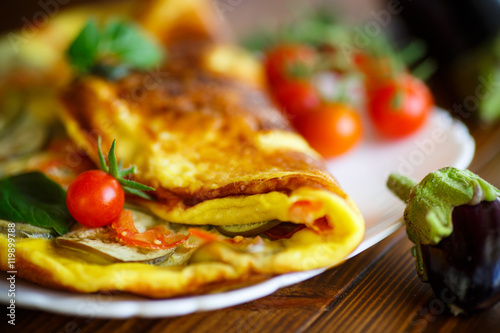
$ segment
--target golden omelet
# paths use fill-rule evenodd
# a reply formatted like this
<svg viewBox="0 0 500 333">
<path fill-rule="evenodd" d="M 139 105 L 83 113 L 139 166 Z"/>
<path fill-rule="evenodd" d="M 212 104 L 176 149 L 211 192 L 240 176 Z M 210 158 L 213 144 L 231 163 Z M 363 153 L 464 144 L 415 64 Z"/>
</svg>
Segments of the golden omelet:
<svg viewBox="0 0 500 333">
<path fill-rule="evenodd" d="M 151 8 L 140 13 L 141 20 L 152 23 L 149 28 L 168 45 L 168 58 L 163 65 L 151 71 L 134 72 L 116 81 L 94 76 L 81 77 L 68 86 L 62 95 L 63 111 L 61 117 L 70 138 L 86 151 L 91 160 L 98 164 L 97 138 L 101 136 L 105 150 L 117 139 L 117 155 L 124 165 L 136 165 L 139 171 L 133 179 L 156 189 L 152 201 L 131 197 L 127 199 L 144 208 L 149 225 L 142 226 L 136 211 L 133 219 L 138 229 L 162 224 L 173 232 L 189 235 L 189 240 L 170 250 L 156 253 L 120 244 L 110 228 L 93 229 L 78 228 L 61 237 L 46 239 L 16 238 L 16 266 L 19 276 L 44 286 L 80 292 L 119 290 L 156 298 L 201 293 L 253 283 L 277 274 L 334 266 L 342 262 L 363 239 L 364 223 L 358 208 L 328 172 L 322 159 L 290 126 L 268 97 L 259 62 L 240 49 L 207 37 L 212 29 L 203 29 L 203 15 L 199 15 L 189 30 L 183 20 L 184 34 L 172 33 L 175 24 L 151 21 Z M 207 241 L 188 233 L 190 228 L 213 234 L 215 239 Z M 166 9 L 182 1 L 148 1 Z M 8 244 L 6 236 L 0 236 L 0 253 L 7 254 Z M 0 268 L 8 270 L 8 256 L 1 255 Z M 271 231 L 281 229 L 281 236 L 275 237 Z M 207 3 L 193 0 L 189 4 Z M 193 8 L 181 12 L 191 14 Z"/>
</svg>

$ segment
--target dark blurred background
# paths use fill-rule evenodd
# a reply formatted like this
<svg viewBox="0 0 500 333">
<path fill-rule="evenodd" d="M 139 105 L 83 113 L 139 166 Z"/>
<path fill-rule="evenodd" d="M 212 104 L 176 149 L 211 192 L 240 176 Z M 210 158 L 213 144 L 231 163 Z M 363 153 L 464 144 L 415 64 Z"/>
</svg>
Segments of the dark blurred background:
<svg viewBox="0 0 500 333">
<path fill-rule="evenodd" d="M 436 97 L 437 104 L 451 111 L 454 115 L 467 121 L 477 118 L 478 112 L 457 112 L 456 103 L 470 103 L 468 110 L 475 108 L 475 100 L 470 96 L 475 96 L 478 88 L 482 84 L 478 77 L 482 74 L 483 80 L 488 74 L 489 69 L 480 68 L 484 62 L 485 53 L 492 52 L 495 37 L 500 27 L 500 1 L 496 0 L 331 0 L 327 1 L 317 0 L 302 1 L 294 0 L 208 0 L 223 13 L 223 18 L 230 26 L 233 33 L 238 36 L 243 36 L 257 29 L 273 28 L 285 21 L 294 20 L 307 9 L 319 6 L 326 6 L 336 14 L 343 23 L 366 28 L 368 22 L 377 22 L 387 35 L 393 39 L 395 45 L 402 45 L 416 38 L 422 39 L 427 45 L 427 55 L 436 61 L 438 68 L 428 82 Z M 1 4 L 0 19 L 0 32 L 22 27 L 26 19 L 32 18 L 41 6 L 49 6 L 55 3 L 61 7 L 74 6 L 84 3 L 96 3 L 120 1 L 116 0 L 19 0 L 13 1 L 3 0 Z M 397 8 L 397 14 L 390 14 L 393 8 Z M 496 65 L 496 58 L 491 61 Z"/>
</svg>

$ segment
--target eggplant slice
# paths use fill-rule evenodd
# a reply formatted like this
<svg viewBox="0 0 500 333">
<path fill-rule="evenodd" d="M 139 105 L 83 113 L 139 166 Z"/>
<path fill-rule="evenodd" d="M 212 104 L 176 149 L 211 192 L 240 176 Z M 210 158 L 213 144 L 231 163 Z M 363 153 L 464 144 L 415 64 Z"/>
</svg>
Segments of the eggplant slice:
<svg viewBox="0 0 500 333">
<path fill-rule="evenodd" d="M 132 246 L 123 245 L 115 240 L 115 231 L 108 227 L 98 228 L 88 228 L 77 224 L 77 228 L 60 237 L 56 238 L 56 244 L 59 246 L 82 252 L 99 256 L 111 262 L 139 262 L 157 265 L 167 260 L 173 253 L 176 249 L 176 246 L 170 249 L 160 250 L 153 250 Z M 142 232 L 149 228 L 164 222 L 147 213 L 134 209 L 130 209 L 134 216 L 134 223 L 139 232 Z"/>
<path fill-rule="evenodd" d="M 20 238 L 44 238 L 48 239 L 56 237 L 57 233 L 53 229 L 49 228 L 44 228 L 31 225 L 31 224 L 19 222 L 11 222 L 3 220 L 0 220 L 0 233 L 7 234 L 11 233 L 9 229 L 9 224 L 14 223 L 14 233 L 15 237 Z"/>
</svg>

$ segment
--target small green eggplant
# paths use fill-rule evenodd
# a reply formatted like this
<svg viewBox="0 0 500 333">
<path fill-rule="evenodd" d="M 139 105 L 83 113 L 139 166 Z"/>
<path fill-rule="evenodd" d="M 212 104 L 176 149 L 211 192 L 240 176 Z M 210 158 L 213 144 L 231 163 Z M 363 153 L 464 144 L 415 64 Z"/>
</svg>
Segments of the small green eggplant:
<svg viewBox="0 0 500 333">
<path fill-rule="evenodd" d="M 429 174 L 418 184 L 406 177 L 396 174 L 391 174 L 387 182 L 388 188 L 402 200 L 407 203 L 404 216 L 408 237 L 415 245 L 412 251 L 416 259 L 416 269 L 421 280 L 430 283 L 436 295 L 441 295 L 446 292 L 451 300 L 450 307 L 453 313 L 470 313 L 486 309 L 500 300 L 500 191 L 470 171 L 447 167 Z"/>
</svg>

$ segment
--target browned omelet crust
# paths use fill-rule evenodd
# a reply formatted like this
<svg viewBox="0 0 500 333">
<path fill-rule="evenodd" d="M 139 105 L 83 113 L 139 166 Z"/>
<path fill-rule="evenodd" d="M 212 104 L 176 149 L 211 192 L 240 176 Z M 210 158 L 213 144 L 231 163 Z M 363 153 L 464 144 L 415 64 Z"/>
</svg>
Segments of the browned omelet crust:
<svg viewBox="0 0 500 333">
<path fill-rule="evenodd" d="M 154 72 L 133 74 L 114 83 L 93 76 L 77 81 L 65 92 L 63 99 L 67 112 L 67 117 L 77 128 L 69 131 L 74 140 L 85 147 L 94 161 L 98 162 L 96 138 L 102 136 L 105 148 L 116 138 L 118 142 L 118 155 L 124 159 L 125 164 L 136 164 L 141 172 L 135 179 L 158 189 L 153 195 L 165 206 L 179 205 L 190 206 L 210 199 L 239 195 L 248 195 L 278 191 L 287 193 L 304 186 L 326 189 L 346 198 L 344 193 L 336 181 L 326 170 L 323 160 L 293 131 L 288 122 L 270 101 L 263 88 L 237 79 L 211 72 L 203 63 L 203 58 L 218 46 L 209 43 L 197 43 L 170 47 L 170 56 L 163 67 Z M 179 186 L 168 186 L 147 170 L 154 168 L 149 161 L 138 162 L 137 154 L 147 151 L 154 144 L 164 145 L 159 149 L 165 154 L 183 154 L 184 161 L 195 168 L 201 166 L 204 171 L 194 174 L 192 180 L 184 182 Z M 291 138 L 303 147 L 268 147 L 259 141 L 274 132 Z M 127 134 L 120 134 L 129 118 L 134 124 Z M 162 139 L 166 134 L 175 137 L 175 141 Z M 124 145 L 134 153 L 119 148 Z M 128 139 L 136 142 L 123 144 Z M 132 139 L 125 135 L 136 135 Z M 148 89 L 145 83 L 152 83 Z"/>
</svg>

